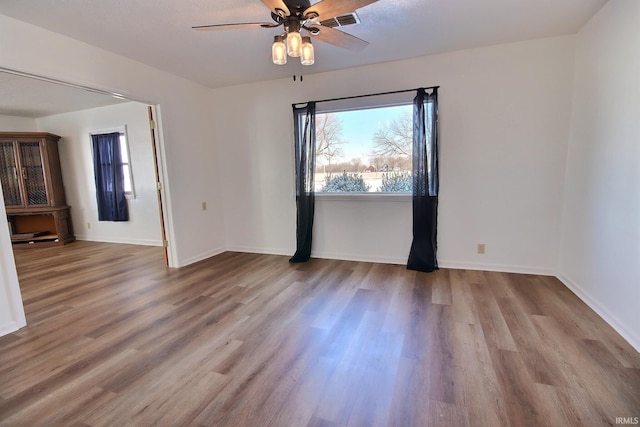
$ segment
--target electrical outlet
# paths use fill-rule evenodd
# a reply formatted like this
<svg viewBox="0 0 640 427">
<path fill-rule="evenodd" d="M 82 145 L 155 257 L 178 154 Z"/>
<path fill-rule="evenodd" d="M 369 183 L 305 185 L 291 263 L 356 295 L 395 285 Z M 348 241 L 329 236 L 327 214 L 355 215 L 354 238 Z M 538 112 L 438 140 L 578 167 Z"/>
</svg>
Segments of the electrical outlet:
<svg viewBox="0 0 640 427">
<path fill-rule="evenodd" d="M 203 201 L 202 204 L 202 210 L 205 211 L 207 210 L 207 205 L 206 201 Z"/>
<path fill-rule="evenodd" d="M 89 222 L 87 222 L 87 228 L 90 229 L 91 229 L 91 223 Z"/>
<path fill-rule="evenodd" d="M 485 254 L 485 244 L 483 243 L 479 243 L 477 246 L 477 253 L 480 254 Z"/>
</svg>

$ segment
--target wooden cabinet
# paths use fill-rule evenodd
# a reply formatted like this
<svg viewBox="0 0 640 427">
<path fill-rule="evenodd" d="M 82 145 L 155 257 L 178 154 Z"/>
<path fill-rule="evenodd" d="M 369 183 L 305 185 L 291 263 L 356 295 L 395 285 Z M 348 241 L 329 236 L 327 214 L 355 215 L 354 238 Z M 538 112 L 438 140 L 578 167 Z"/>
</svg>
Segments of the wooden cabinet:
<svg viewBox="0 0 640 427">
<path fill-rule="evenodd" d="M 58 148 L 58 141 L 61 137 L 48 133 L 12 133 L 0 132 L 0 177 L 6 210 L 14 244 L 19 245 L 48 244 L 53 245 L 64 244 L 74 240 L 71 223 L 70 209 L 66 204 Z"/>
</svg>

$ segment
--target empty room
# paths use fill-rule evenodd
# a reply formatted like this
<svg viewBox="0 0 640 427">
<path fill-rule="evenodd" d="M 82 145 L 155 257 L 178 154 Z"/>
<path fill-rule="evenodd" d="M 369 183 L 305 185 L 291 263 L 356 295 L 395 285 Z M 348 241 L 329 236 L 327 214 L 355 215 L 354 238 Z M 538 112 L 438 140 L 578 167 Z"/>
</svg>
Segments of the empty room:
<svg viewBox="0 0 640 427">
<path fill-rule="evenodd" d="M 0 426 L 559 426 L 639 425 L 640 419 L 640 3 L 636 0 L 446 0 L 294 0 L 152 1 L 78 0 L 39 2 L 0 1 L 0 370 Z"/>
</svg>

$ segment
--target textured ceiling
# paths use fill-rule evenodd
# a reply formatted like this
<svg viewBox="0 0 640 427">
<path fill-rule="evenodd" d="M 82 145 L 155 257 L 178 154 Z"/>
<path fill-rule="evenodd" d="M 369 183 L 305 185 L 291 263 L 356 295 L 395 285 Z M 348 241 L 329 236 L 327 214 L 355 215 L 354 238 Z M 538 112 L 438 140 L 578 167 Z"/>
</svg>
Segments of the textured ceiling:
<svg viewBox="0 0 640 427">
<path fill-rule="evenodd" d="M 190 28 L 196 25 L 241 22 L 270 21 L 270 11 L 258 0 L 61 0 L 50 1 L 1 0 L 0 13 L 100 47 L 213 88 L 223 86 L 280 78 L 296 74 L 309 74 L 454 50 L 575 33 L 607 0 L 382 0 L 358 10 L 361 23 L 342 29 L 371 43 L 362 52 L 351 52 L 316 41 L 316 65 L 303 67 L 292 60 L 285 66 L 272 65 L 270 58 L 270 47 L 274 37 L 281 29 L 237 29 L 222 31 L 198 32 Z"/>
</svg>

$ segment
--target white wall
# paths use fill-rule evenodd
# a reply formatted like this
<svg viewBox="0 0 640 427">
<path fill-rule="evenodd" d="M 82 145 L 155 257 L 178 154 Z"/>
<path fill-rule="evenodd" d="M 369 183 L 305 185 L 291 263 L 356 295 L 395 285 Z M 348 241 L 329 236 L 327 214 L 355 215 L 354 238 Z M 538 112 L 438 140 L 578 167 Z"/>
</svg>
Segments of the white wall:
<svg viewBox="0 0 640 427">
<path fill-rule="evenodd" d="M 71 214 L 75 235 L 78 240 L 85 240 L 160 246 L 162 242 L 161 226 L 157 196 L 152 144 L 148 118 L 147 105 L 140 103 L 132 102 L 45 117 L 36 120 L 39 130 L 56 134 L 62 137 L 59 143 L 60 157 L 67 204 L 72 207 Z M 129 214 L 129 221 L 125 222 L 98 221 L 90 132 L 118 129 L 126 125 L 130 156 L 130 161 L 136 197 L 128 200 Z"/>
<path fill-rule="evenodd" d="M 622 334 L 636 349 L 640 349 L 640 67 L 640 2 L 633 0 L 612 0 L 578 33 L 570 143 L 569 147 L 561 251 L 560 278 Z"/>
<path fill-rule="evenodd" d="M 236 250 L 292 254 L 295 246 L 295 199 L 293 195 L 293 139 L 291 103 L 435 85 L 440 85 L 441 177 L 439 219 L 439 259 L 442 266 L 552 274 L 556 271 L 573 70 L 573 37 L 561 37 L 464 51 L 307 76 L 302 84 L 288 79 L 219 89 L 215 91 L 216 140 L 220 143 L 219 168 L 223 182 L 230 183 L 223 188 L 227 247 Z M 314 236 L 313 256 L 405 263 L 411 242 L 411 202 L 367 201 L 339 201 L 335 200 L 318 200 Z M 486 243 L 486 255 L 476 255 L 476 243 Z"/>
<path fill-rule="evenodd" d="M 0 132 L 33 132 L 37 131 L 37 127 L 35 119 L 31 118 L 2 115 L 0 115 Z"/>
</svg>

